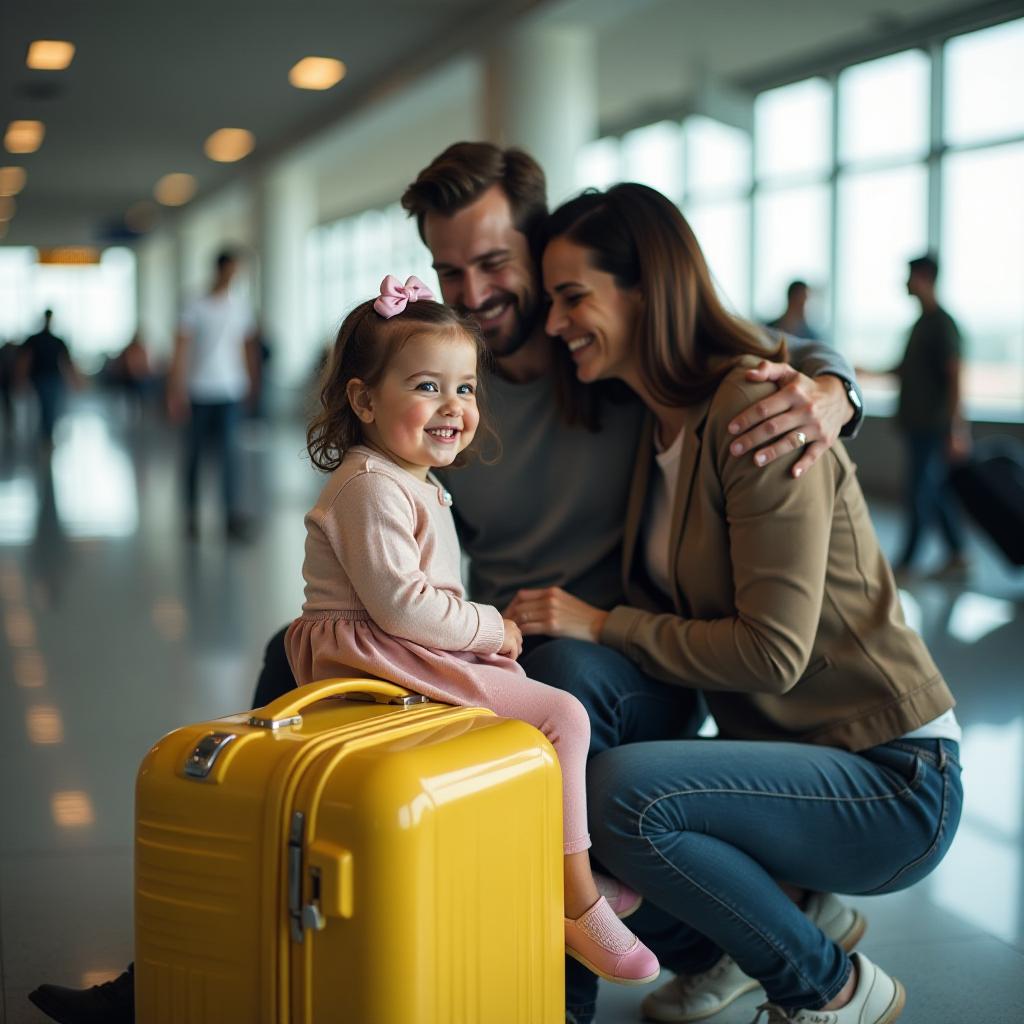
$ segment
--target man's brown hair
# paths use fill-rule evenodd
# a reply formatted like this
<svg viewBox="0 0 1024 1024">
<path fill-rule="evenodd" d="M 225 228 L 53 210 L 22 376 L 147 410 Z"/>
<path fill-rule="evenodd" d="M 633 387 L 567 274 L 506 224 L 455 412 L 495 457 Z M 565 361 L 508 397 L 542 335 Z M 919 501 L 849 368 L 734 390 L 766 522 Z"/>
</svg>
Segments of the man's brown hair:
<svg viewBox="0 0 1024 1024">
<path fill-rule="evenodd" d="M 529 154 L 517 148 L 504 149 L 487 142 L 459 142 L 450 146 L 423 169 L 401 198 L 401 204 L 410 215 L 416 217 L 420 237 L 424 240 L 424 219 L 429 212 L 450 216 L 469 205 L 494 185 L 499 185 L 509 200 L 514 226 L 528 239 L 532 254 L 547 215 L 546 182 L 543 170 Z"/>
</svg>

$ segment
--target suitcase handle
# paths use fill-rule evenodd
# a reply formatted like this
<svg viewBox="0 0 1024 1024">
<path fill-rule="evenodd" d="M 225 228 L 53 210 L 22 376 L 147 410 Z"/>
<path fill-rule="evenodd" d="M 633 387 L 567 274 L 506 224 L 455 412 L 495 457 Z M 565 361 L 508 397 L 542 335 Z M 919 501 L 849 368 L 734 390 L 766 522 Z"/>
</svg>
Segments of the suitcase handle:
<svg viewBox="0 0 1024 1024">
<path fill-rule="evenodd" d="M 274 729 L 283 724 L 294 724 L 302 711 L 324 699 L 349 694 L 372 695 L 384 698 L 383 703 L 422 703 L 428 699 L 391 683 L 380 680 L 363 678 L 335 678 L 303 685 L 279 697 L 253 714 L 253 725 L 257 722 L 263 727 Z"/>
</svg>

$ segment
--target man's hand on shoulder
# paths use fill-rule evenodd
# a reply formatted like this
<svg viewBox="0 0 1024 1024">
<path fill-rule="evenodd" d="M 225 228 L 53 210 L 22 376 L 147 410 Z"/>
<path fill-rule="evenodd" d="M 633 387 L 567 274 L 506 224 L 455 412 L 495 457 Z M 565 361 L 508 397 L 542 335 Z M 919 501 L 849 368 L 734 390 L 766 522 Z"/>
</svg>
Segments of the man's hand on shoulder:
<svg viewBox="0 0 1024 1024">
<path fill-rule="evenodd" d="M 827 373 L 812 379 L 787 364 L 763 361 L 756 367 L 746 372 L 746 379 L 752 382 L 774 382 L 778 390 L 741 412 L 729 425 L 730 433 L 738 435 L 729 448 L 733 456 L 742 456 L 753 450 L 756 465 L 765 466 L 782 456 L 801 449 L 803 453 L 790 472 L 797 478 L 815 463 L 819 457 L 835 443 L 843 426 L 852 418 L 854 411 L 847 396 L 846 387 L 838 377 Z"/>
</svg>

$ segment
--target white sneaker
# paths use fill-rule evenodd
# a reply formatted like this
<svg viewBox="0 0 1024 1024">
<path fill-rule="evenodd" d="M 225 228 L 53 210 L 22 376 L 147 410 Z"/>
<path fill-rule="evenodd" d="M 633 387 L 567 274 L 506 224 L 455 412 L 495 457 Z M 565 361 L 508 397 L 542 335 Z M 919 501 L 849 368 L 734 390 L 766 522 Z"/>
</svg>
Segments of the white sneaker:
<svg viewBox="0 0 1024 1024">
<path fill-rule="evenodd" d="M 858 972 L 858 982 L 853 996 L 847 1005 L 838 1010 L 826 1011 L 800 1010 L 790 1016 L 776 1004 L 767 1003 L 760 1007 L 752 1024 L 757 1024 L 764 1012 L 767 1016 L 767 1024 L 890 1024 L 900 1016 L 905 1004 L 905 990 L 899 981 L 890 977 L 861 953 L 853 953 L 852 958 Z"/>
<path fill-rule="evenodd" d="M 831 893 L 809 893 L 803 909 L 805 914 L 833 941 L 849 953 L 854 949 L 866 932 L 867 922 L 863 915 L 857 910 L 846 905 Z"/>
<path fill-rule="evenodd" d="M 759 983 L 745 974 L 729 956 L 723 955 L 711 968 L 698 974 L 678 976 L 645 997 L 641 1005 L 645 1019 L 661 1022 L 689 1022 L 702 1020 L 716 1014 L 747 992 L 759 988 Z"/>
<path fill-rule="evenodd" d="M 744 994 L 759 988 L 759 983 L 745 974 L 731 958 L 724 955 L 712 968 L 697 975 L 679 975 L 647 996 L 642 1003 L 643 1014 L 648 1019 L 669 1024 L 684 1024 L 705 1019 L 719 1012 Z M 866 932 L 866 920 L 860 912 L 847 906 L 832 893 L 810 893 L 803 911 L 827 936 L 849 953 Z"/>
</svg>

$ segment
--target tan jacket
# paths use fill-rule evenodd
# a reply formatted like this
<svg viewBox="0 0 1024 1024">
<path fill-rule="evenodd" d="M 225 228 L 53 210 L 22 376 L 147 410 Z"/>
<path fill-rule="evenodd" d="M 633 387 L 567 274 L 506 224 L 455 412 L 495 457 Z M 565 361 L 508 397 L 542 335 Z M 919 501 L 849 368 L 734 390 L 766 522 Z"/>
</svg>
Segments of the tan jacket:
<svg viewBox="0 0 1024 1024">
<path fill-rule="evenodd" d="M 795 453 L 760 469 L 750 457 L 732 457 L 727 425 L 734 416 L 774 389 L 772 385 L 748 383 L 742 376 L 751 359 L 733 370 L 710 399 L 687 409 L 669 553 L 673 590 L 672 606 L 648 580 L 639 543 L 653 458 L 652 419 L 641 442 L 626 519 L 624 561 L 628 606 L 613 608 L 602 630 L 601 642 L 620 650 L 654 677 L 703 690 L 723 737 L 800 741 L 860 750 L 889 741 L 928 722 L 954 705 L 954 700 L 920 637 L 905 624 L 891 570 L 880 550 L 852 461 L 838 442 L 798 480 L 789 476 Z"/>
</svg>

